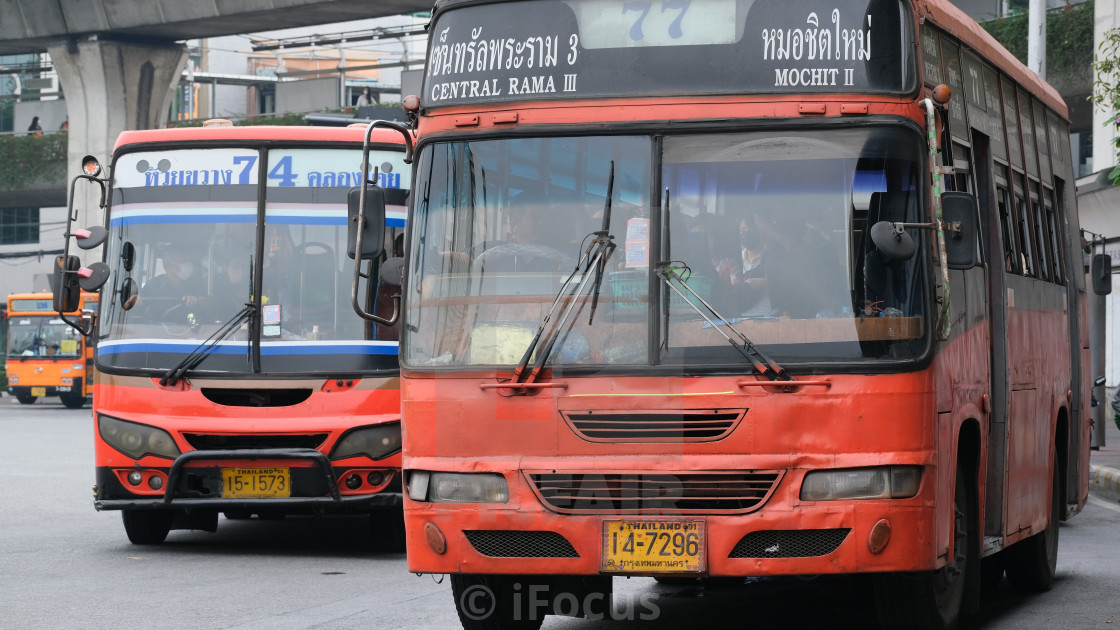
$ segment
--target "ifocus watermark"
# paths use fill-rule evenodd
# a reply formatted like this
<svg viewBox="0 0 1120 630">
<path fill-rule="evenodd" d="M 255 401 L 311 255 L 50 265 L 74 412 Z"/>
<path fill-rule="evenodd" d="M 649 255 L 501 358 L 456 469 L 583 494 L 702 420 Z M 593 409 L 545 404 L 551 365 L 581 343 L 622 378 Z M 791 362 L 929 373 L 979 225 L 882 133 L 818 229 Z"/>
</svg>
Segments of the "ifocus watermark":
<svg viewBox="0 0 1120 630">
<path fill-rule="evenodd" d="M 606 593 L 595 592 L 578 594 L 562 591 L 553 592 L 552 588 L 545 584 L 523 584 L 515 581 L 509 591 L 503 590 L 501 598 L 496 598 L 492 588 L 482 584 L 475 584 L 466 588 L 459 596 L 459 608 L 462 616 L 475 621 L 484 620 L 495 614 L 510 618 L 516 621 L 541 619 L 544 615 L 581 616 L 593 620 L 613 620 L 626 621 L 659 619 L 660 609 L 656 602 L 659 596 L 655 593 L 644 593 L 637 597 L 612 595 L 609 602 Z"/>
</svg>

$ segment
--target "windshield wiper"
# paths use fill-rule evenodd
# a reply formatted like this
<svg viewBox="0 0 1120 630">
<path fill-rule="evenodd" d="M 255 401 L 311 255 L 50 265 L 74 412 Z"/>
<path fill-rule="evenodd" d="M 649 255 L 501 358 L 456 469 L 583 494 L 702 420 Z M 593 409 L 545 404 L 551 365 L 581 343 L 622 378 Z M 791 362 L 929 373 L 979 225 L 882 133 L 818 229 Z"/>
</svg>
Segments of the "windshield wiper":
<svg viewBox="0 0 1120 630">
<path fill-rule="evenodd" d="M 656 268 L 656 272 L 666 285 L 675 292 L 698 314 L 704 319 L 744 357 L 751 362 L 758 373 L 772 380 L 794 380 L 783 367 L 755 346 L 747 337 L 688 285 L 685 275 L 669 262 L 659 262 Z M 725 325 L 735 333 L 737 341 L 723 331 L 720 325 Z M 696 304 L 693 299 L 700 303 L 715 317 L 715 321 Z M 687 297 L 677 284 L 683 287 L 691 295 Z"/>
<path fill-rule="evenodd" d="M 603 217 L 602 229 L 588 235 L 591 239 L 572 272 L 562 285 L 548 311 L 543 318 L 534 336 L 514 372 L 513 381 L 517 383 L 530 383 L 535 381 L 557 342 L 563 335 L 565 324 L 584 293 L 594 268 L 595 272 L 594 290 L 589 321 L 590 326 L 597 304 L 602 278 L 606 263 L 616 247 L 609 232 L 614 178 L 614 162 L 612 159 L 608 179 Z M 528 365 L 534 351 L 538 347 L 551 318 L 568 289 L 582 270 L 582 276 L 560 319 L 552 330 L 548 343 L 540 353 L 532 369 L 528 371 Z"/>
<path fill-rule="evenodd" d="M 234 331 L 243 320 L 250 319 L 257 310 L 257 306 L 253 303 L 246 303 L 243 308 L 221 326 L 209 337 L 197 346 L 177 364 L 166 372 L 159 382 L 163 386 L 174 386 L 188 371 L 192 370 L 211 354 L 214 348 Z"/>
</svg>

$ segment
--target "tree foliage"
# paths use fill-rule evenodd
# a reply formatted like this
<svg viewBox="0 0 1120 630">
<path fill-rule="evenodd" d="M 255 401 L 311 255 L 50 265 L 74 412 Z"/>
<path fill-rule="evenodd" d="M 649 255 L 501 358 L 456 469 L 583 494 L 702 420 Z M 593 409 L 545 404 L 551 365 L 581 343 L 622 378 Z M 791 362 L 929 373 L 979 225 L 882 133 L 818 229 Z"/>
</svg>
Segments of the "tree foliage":
<svg viewBox="0 0 1120 630">
<path fill-rule="evenodd" d="M 1093 94 L 1091 98 L 1094 104 L 1108 115 L 1117 128 L 1113 130 L 1113 143 L 1117 153 L 1117 166 L 1112 169 L 1108 175 L 1109 179 L 1115 184 L 1120 183 L 1120 28 L 1114 27 L 1104 34 L 1093 63 L 1093 68 L 1095 75 Z"/>
<path fill-rule="evenodd" d="M 35 184 L 41 184 L 46 187 L 64 186 L 66 178 L 67 134 L 45 134 L 39 137 L 31 134 L 21 135 L 0 135 L 0 190 L 16 190 L 33 188 Z"/>
</svg>

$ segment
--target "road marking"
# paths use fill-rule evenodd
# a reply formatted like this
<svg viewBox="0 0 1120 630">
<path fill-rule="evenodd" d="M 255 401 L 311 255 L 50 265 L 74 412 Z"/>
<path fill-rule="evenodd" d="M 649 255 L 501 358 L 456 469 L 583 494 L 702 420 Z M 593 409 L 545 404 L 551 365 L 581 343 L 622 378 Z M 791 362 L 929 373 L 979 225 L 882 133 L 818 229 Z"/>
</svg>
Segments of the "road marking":
<svg viewBox="0 0 1120 630">
<path fill-rule="evenodd" d="M 1120 513 L 1120 505 L 1104 500 L 1092 495 L 1088 495 L 1088 502 L 1090 503 L 1117 513 Z"/>
</svg>

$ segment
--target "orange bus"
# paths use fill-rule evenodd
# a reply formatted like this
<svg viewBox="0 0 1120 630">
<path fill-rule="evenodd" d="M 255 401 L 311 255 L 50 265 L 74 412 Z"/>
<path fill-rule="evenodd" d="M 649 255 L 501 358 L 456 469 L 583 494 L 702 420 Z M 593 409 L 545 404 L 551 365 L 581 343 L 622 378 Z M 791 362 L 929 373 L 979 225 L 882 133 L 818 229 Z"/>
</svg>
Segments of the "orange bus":
<svg viewBox="0 0 1120 630">
<path fill-rule="evenodd" d="M 122 511 L 125 530 L 133 544 L 158 544 L 174 529 L 216 530 L 219 512 L 232 519 L 332 512 L 371 512 L 374 534 L 380 542 L 402 544 L 399 400 L 395 287 L 379 278 L 379 267 L 403 242 L 405 199 L 410 176 L 404 136 L 393 130 L 372 130 L 367 143 L 390 209 L 377 239 L 386 243 L 364 259 L 357 295 L 376 321 L 361 319 L 351 308 L 352 255 L 347 255 L 347 194 L 362 179 L 361 160 L 366 128 L 234 127 L 226 126 L 124 132 L 116 143 L 108 178 L 98 180 L 99 165 L 87 159 L 83 178 L 107 187 L 104 230 L 72 231 L 78 239 L 106 238 L 103 262 L 90 265 L 93 283 L 102 274 L 103 308 L 91 333 L 97 339 L 95 400 L 96 509 Z"/>
<path fill-rule="evenodd" d="M 445 0 L 436 3 L 422 94 L 411 102 L 418 117 L 401 346 L 408 570 L 449 575 L 464 627 L 538 627 L 542 614 L 603 614 L 614 576 L 652 576 L 662 580 L 771 575 L 869 574 L 884 627 L 951 628 L 979 602 L 981 582 L 1004 578 L 1025 591 L 1048 588 L 1055 569 L 1059 521 L 1079 512 L 1087 496 L 1089 390 L 1084 277 L 1066 106 L 1058 95 L 946 0 L 869 0 L 846 3 L 799 0 L 523 1 Z"/>
<path fill-rule="evenodd" d="M 15 293 L 7 296 L 8 330 L 6 368 L 8 383 L 7 389 L 21 404 L 33 404 L 38 398 L 56 395 L 67 408 L 81 408 L 91 399 L 93 388 L 93 342 L 79 334 L 62 320 L 54 309 L 51 293 Z M 76 317 L 97 312 L 98 295 L 82 293 L 80 297 L 80 308 L 68 315 Z"/>
</svg>

